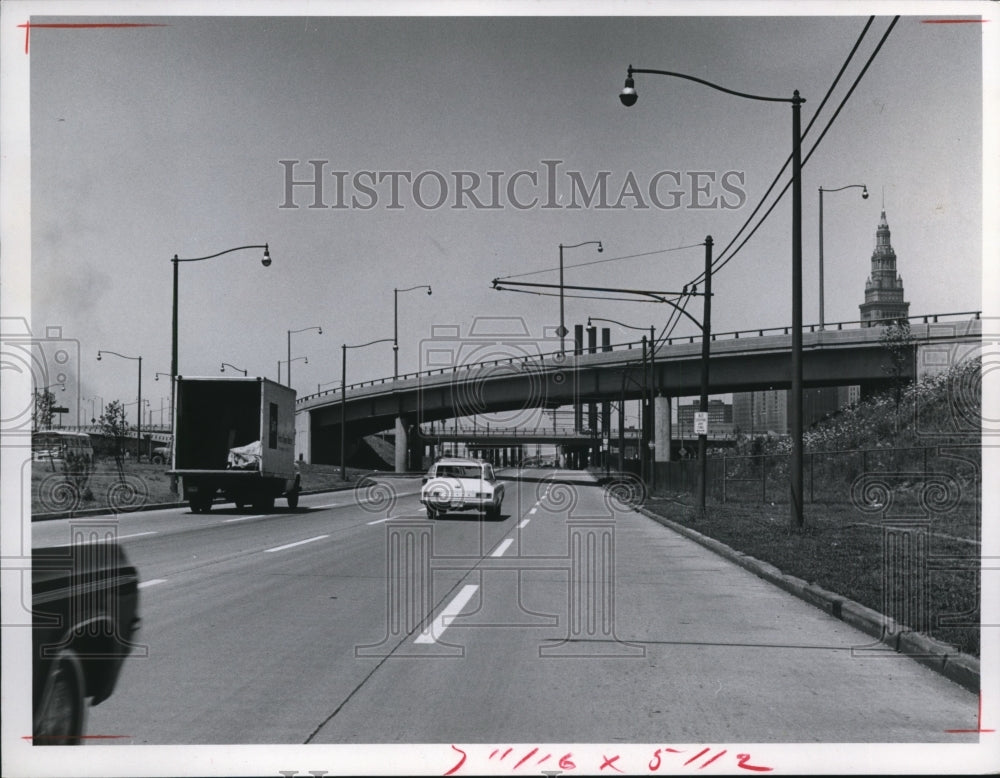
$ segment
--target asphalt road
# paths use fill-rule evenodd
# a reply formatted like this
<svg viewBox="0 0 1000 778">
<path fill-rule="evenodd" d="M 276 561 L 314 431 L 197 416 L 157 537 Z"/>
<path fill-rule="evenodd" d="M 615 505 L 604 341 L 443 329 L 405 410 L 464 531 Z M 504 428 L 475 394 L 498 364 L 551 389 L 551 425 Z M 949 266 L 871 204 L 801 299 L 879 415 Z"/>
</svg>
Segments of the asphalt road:
<svg viewBox="0 0 1000 778">
<path fill-rule="evenodd" d="M 219 505 L 207 516 L 179 509 L 121 515 L 116 532 L 142 579 L 140 650 L 126 662 L 114 696 L 89 711 L 88 733 L 115 736 L 101 744 L 506 743 L 969 743 L 978 736 L 946 731 L 976 727 L 977 696 L 904 656 L 888 653 L 856 630 L 610 499 L 583 474 L 538 469 L 519 482 L 507 481 L 502 521 L 482 521 L 475 513 L 455 513 L 428 523 L 417 500 L 418 481 L 392 481 L 371 491 L 360 505 L 352 491 L 303 497 L 298 510 L 258 515 Z M 70 542 L 72 529 L 115 521 L 109 518 L 37 523 L 32 529 L 35 546 Z"/>
</svg>

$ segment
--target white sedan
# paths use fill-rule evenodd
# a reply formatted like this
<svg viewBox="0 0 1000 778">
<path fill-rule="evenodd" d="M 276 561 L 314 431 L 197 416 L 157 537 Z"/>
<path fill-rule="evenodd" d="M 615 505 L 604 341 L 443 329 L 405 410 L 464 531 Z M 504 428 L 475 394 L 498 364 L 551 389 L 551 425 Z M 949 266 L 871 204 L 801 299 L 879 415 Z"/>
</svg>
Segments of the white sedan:
<svg viewBox="0 0 1000 778">
<path fill-rule="evenodd" d="M 472 459 L 460 458 L 442 458 L 433 464 L 425 477 L 421 491 L 420 500 L 426 509 L 428 518 L 433 519 L 450 511 L 474 510 L 483 512 L 488 518 L 496 520 L 500 518 L 505 486 L 497 480 L 491 464 Z"/>
</svg>

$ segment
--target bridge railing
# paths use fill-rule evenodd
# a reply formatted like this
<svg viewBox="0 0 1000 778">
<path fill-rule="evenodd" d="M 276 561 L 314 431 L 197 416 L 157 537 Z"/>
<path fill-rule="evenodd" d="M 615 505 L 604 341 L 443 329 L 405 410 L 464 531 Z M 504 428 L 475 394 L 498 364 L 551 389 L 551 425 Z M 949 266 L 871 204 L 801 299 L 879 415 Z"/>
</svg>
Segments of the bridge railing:
<svg viewBox="0 0 1000 778">
<path fill-rule="evenodd" d="M 425 377 L 452 374 L 495 367 L 531 364 L 543 365 L 547 360 L 559 363 L 576 352 L 568 350 L 477 362 L 402 374 L 397 377 L 400 382 Z M 763 337 L 767 335 L 791 335 L 791 325 L 782 327 L 757 328 L 711 333 L 711 341 L 733 340 L 749 337 Z M 938 323 L 944 320 L 967 319 L 980 320 L 982 311 L 967 311 L 918 315 L 906 317 L 909 322 L 927 324 Z M 848 329 L 900 320 L 895 318 L 875 322 L 859 320 L 803 325 L 803 332 L 817 332 Z M 391 376 L 346 385 L 346 391 L 396 384 L 397 379 Z M 701 341 L 701 334 L 657 339 L 657 348 L 681 344 L 693 344 Z M 299 397 L 296 403 L 303 403 L 322 397 L 338 397 L 342 394 L 340 386 Z M 641 339 L 611 344 L 609 350 L 639 349 L 643 344 Z M 587 355 L 590 351 L 584 346 L 579 355 Z M 598 353 L 604 350 L 604 346 L 598 346 Z"/>
<path fill-rule="evenodd" d="M 439 429 L 421 428 L 420 433 L 424 438 L 432 438 L 437 436 L 494 437 L 563 437 L 588 438 L 598 441 L 604 437 L 603 432 L 587 429 L 575 431 L 568 428 L 559 428 L 554 430 L 550 425 L 530 428 L 458 425 Z M 731 432 L 712 432 L 707 435 L 709 441 L 733 441 L 737 436 Z M 634 426 L 625 429 L 625 437 L 631 440 L 642 435 L 642 431 Z M 698 440 L 689 427 L 684 434 L 674 434 L 674 440 Z M 611 431 L 610 440 L 613 446 L 618 439 L 617 427 Z"/>
</svg>

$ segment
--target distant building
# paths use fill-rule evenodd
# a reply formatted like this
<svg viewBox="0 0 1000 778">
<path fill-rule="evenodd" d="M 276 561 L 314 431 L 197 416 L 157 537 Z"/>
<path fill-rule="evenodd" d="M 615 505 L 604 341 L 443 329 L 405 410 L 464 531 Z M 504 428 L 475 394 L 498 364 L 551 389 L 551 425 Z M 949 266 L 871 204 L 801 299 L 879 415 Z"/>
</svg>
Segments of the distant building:
<svg viewBox="0 0 1000 778">
<path fill-rule="evenodd" d="M 889 228 L 884 209 L 876 233 L 876 244 L 871 259 L 871 273 L 865 285 L 865 302 L 859 306 L 862 327 L 875 326 L 879 321 L 903 318 L 908 317 L 909 303 L 904 301 L 903 281 L 896 268 L 896 255 L 891 245 Z"/>
<path fill-rule="evenodd" d="M 739 434 L 754 435 L 771 433 L 781 435 L 788 433 L 787 405 L 787 390 L 765 390 L 752 392 L 733 393 L 733 426 Z"/>
</svg>

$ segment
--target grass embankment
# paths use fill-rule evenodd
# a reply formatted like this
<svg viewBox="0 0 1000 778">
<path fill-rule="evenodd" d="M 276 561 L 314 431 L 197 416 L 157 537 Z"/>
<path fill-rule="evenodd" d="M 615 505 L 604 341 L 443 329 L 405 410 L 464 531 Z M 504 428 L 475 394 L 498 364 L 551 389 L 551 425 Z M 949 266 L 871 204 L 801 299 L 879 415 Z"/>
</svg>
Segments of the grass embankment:
<svg viewBox="0 0 1000 778">
<path fill-rule="evenodd" d="M 94 471 L 82 486 L 75 485 L 73 479 L 63 472 L 59 463 L 34 462 L 32 468 L 32 514 L 115 507 L 121 510 L 134 509 L 143 505 L 181 502 L 181 495 L 171 492 L 171 477 L 167 474 L 168 466 L 144 463 L 124 462 L 120 470 L 114 459 L 98 459 Z M 303 464 L 300 466 L 302 491 L 319 491 L 357 485 L 358 479 L 372 471 L 346 468 L 347 481 L 341 479 L 339 466 Z"/>
<path fill-rule="evenodd" d="M 978 360 L 964 363 L 947 373 L 906 388 L 897 402 L 894 391 L 873 397 L 811 429 L 805 436 L 806 452 L 939 446 L 942 454 L 934 457 L 932 472 L 923 472 L 919 462 L 896 457 L 888 470 L 878 456 L 869 457 L 867 472 L 848 474 L 835 457 L 825 458 L 827 471 L 815 474 L 824 499 L 804 505 L 804 527 L 792 526 L 786 488 L 783 502 L 739 502 L 708 500 L 704 514 L 693 506 L 692 494 L 654 492 L 645 503 L 649 509 L 793 575 L 862 604 L 974 656 L 979 656 L 981 487 L 980 452 L 980 368 Z M 756 453 L 778 456 L 787 452 L 788 441 L 755 442 Z"/>
</svg>

